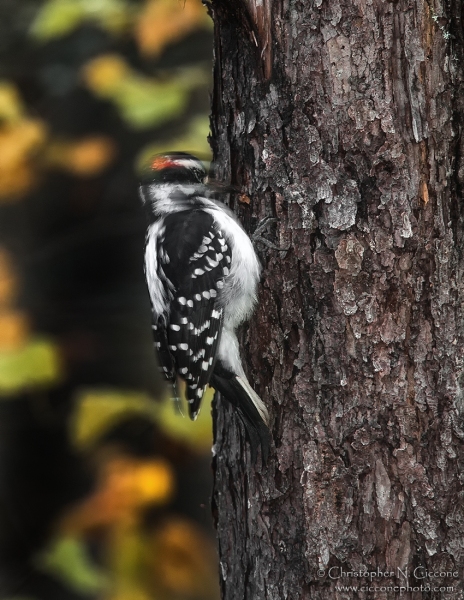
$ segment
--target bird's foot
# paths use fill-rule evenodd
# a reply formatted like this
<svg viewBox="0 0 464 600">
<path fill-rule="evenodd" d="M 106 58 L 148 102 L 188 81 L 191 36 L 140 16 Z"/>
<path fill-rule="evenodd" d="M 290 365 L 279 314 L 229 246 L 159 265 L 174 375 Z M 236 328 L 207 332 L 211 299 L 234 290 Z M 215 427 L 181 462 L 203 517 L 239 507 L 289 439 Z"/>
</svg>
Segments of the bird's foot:
<svg viewBox="0 0 464 600">
<path fill-rule="evenodd" d="M 279 247 L 262 236 L 261 233 L 265 231 L 268 227 L 270 225 L 277 222 L 277 218 L 267 216 L 258 223 L 257 227 L 251 237 L 254 244 L 260 243 L 269 248 L 274 250 L 286 252 L 290 249 L 290 246 L 286 248 Z"/>
</svg>

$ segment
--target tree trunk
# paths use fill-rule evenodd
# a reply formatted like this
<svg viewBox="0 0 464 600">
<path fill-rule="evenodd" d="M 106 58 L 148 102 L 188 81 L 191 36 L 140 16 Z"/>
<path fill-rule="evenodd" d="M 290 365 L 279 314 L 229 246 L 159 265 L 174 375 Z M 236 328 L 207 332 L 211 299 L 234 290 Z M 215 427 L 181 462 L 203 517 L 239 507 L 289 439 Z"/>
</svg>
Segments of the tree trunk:
<svg viewBox="0 0 464 600">
<path fill-rule="evenodd" d="M 259 293 L 259 306 L 243 338 L 250 380 L 270 409 L 275 446 L 267 467 L 252 466 L 241 426 L 226 402 L 217 405 L 214 504 L 218 530 L 222 594 L 225 600 L 393 598 L 462 598 L 464 557 L 463 338 L 463 184 L 464 50 L 461 0 L 272 0 L 215 0 L 211 7 L 215 25 L 215 82 L 212 120 L 214 153 L 223 176 L 242 191 L 231 203 L 249 231 L 267 214 L 279 218 L 269 235 L 286 253 L 263 248 L 264 271 Z"/>
</svg>

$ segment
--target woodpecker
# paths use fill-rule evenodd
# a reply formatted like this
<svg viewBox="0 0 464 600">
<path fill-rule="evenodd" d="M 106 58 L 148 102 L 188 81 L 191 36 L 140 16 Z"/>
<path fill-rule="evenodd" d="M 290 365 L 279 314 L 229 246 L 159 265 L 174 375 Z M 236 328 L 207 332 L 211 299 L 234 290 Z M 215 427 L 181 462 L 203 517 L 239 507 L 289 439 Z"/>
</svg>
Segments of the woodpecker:
<svg viewBox="0 0 464 600">
<path fill-rule="evenodd" d="M 247 380 L 240 358 L 236 329 L 250 316 L 256 303 L 256 291 L 261 268 L 252 243 L 232 211 L 214 198 L 212 187 L 206 183 L 207 175 L 204 165 L 195 157 L 187 153 L 173 152 L 155 156 L 144 174 L 139 187 L 140 196 L 148 218 L 145 252 L 145 274 L 152 307 L 152 329 L 160 366 L 166 379 L 175 386 L 177 378 L 185 380 L 190 418 L 196 419 L 207 384 L 216 390 L 237 409 L 251 444 L 252 455 L 256 455 L 256 447 L 261 444 L 263 457 L 266 461 L 270 442 L 269 417 L 266 406 Z"/>
</svg>

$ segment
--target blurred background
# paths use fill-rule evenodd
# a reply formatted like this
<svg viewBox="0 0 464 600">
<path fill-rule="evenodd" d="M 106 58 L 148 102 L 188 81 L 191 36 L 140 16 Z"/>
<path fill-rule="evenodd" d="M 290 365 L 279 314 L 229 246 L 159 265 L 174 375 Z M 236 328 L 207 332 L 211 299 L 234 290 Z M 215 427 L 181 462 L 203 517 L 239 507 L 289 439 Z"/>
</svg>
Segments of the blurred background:
<svg viewBox="0 0 464 600">
<path fill-rule="evenodd" d="M 209 158 L 209 91 L 211 87 L 212 24 L 200 0 L 0 0 L 0 598 L 7 600 L 217 600 L 217 563 L 210 507 L 212 426 L 208 401 L 195 424 L 176 413 L 158 373 L 151 341 L 150 310 L 143 272 L 145 221 L 137 195 L 137 171 L 154 152 L 182 149 Z"/>
</svg>

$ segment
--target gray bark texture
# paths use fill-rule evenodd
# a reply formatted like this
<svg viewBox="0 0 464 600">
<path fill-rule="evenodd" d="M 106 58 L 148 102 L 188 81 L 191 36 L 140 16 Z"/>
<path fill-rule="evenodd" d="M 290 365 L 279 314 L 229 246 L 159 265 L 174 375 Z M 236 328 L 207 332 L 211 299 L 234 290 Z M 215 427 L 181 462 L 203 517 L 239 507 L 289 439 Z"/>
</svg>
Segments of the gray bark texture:
<svg viewBox="0 0 464 600">
<path fill-rule="evenodd" d="M 230 202 L 250 232 L 266 214 L 278 218 L 267 236 L 287 252 L 262 248 L 263 271 L 258 308 L 242 337 L 250 381 L 270 408 L 274 444 L 268 466 L 252 465 L 241 425 L 225 401 L 216 405 L 216 448 L 213 505 L 218 530 L 222 595 L 224 600 L 381 599 L 464 598 L 464 378 L 463 307 L 464 57 L 463 0 L 260 0 L 213 0 L 210 8 L 215 24 L 215 79 L 211 137 L 220 175 L 241 190 Z M 358 585 L 358 591 L 338 588 Z"/>
</svg>

